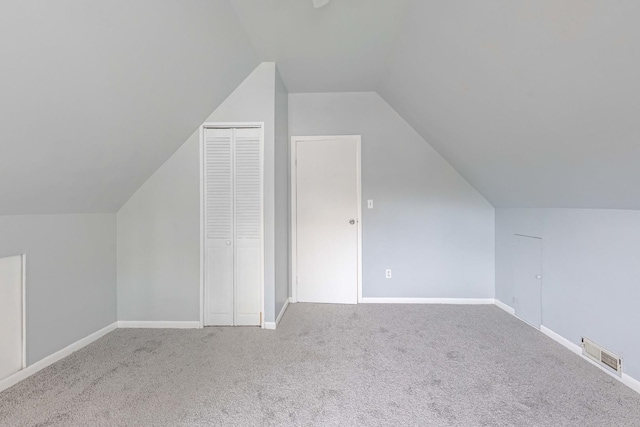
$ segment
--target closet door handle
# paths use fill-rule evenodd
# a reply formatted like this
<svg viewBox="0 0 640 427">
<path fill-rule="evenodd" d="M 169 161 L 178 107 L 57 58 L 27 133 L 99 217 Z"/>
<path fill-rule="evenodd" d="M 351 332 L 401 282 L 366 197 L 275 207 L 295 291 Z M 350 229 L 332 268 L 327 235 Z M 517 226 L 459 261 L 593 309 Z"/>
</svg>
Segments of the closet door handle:
<svg viewBox="0 0 640 427">
<path fill-rule="evenodd" d="M 227 240 L 226 243 L 227 246 L 230 246 L 231 245 L 231 241 L 229 240 Z"/>
</svg>

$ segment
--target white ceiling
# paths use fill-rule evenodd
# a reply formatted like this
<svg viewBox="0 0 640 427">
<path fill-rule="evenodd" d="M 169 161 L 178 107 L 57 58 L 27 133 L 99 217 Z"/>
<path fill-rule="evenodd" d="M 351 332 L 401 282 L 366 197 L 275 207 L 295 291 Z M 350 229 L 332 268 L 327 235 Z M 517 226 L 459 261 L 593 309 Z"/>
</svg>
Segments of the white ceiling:
<svg viewBox="0 0 640 427">
<path fill-rule="evenodd" d="M 232 0 L 233 5 L 262 61 L 275 61 L 289 92 L 372 91 L 378 87 L 379 79 L 402 21 L 407 0 L 333 0 L 322 8 L 314 9 L 312 0 Z"/>
<path fill-rule="evenodd" d="M 342 91 L 376 90 L 487 199 L 498 207 L 529 207 L 640 208 L 637 186 L 640 181 L 640 107 L 640 2 L 632 0 L 530 0 L 515 2 L 507 0 L 469 0 L 447 1 L 425 0 L 333 0 L 325 8 L 314 10 L 310 0 L 232 0 L 235 8 L 262 60 L 275 60 L 290 92 Z"/>
<path fill-rule="evenodd" d="M 567 207 L 640 209 L 637 185 L 640 181 L 640 82 L 640 2 L 633 0 L 482 0 L 332 0 L 325 8 L 313 9 L 311 0 L 191 0 L 187 2 L 148 0 L 97 2 L 70 0 L 55 2 L 26 0 L 6 3 L 0 16 L 0 118 L 0 214 L 115 212 L 225 98 L 261 60 L 275 60 L 290 92 L 377 91 L 487 199 L 497 207 Z"/>
<path fill-rule="evenodd" d="M 537 0 L 515 2 L 506 0 L 466 1 L 415 1 L 408 8 L 403 32 L 397 40 L 379 92 L 400 114 L 496 207 L 640 208 L 640 25 L 640 2 L 631 0 Z"/>
<path fill-rule="evenodd" d="M 83 0 L 47 1 L 27 1 L 3 2 L 0 18 L 0 118 L 0 214 L 115 212 L 254 68 L 259 61 L 233 10 L 226 0 L 155 1 L 151 0 L 87 2 Z"/>
</svg>

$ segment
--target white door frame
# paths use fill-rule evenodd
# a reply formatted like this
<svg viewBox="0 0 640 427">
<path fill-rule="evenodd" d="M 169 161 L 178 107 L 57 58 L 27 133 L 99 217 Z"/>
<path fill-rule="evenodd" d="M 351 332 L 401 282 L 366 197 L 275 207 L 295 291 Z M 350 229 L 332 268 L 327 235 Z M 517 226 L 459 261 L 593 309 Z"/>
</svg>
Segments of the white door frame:
<svg viewBox="0 0 640 427">
<path fill-rule="evenodd" d="M 264 300 L 265 274 L 264 262 L 265 246 L 264 219 L 264 184 L 265 180 L 264 153 L 264 122 L 205 122 L 200 126 L 199 133 L 200 197 L 200 302 L 199 306 L 200 314 L 200 328 L 204 328 L 204 315 L 206 311 L 205 284 L 206 277 L 205 256 L 205 196 L 204 179 L 205 175 L 204 140 L 205 129 L 214 128 L 261 128 L 260 155 L 262 165 L 261 218 L 261 239 L 262 243 L 261 258 L 260 290 L 261 312 L 260 328 L 265 328 L 265 304 Z"/>
<path fill-rule="evenodd" d="M 357 299 L 358 303 L 362 303 L 362 214 L 361 191 L 361 135 L 327 135 L 323 136 L 291 136 L 291 164 L 290 168 L 291 176 L 291 186 L 290 190 L 291 198 L 291 267 L 292 289 L 291 302 L 297 303 L 297 290 L 298 286 L 297 279 L 297 196 L 296 192 L 297 186 L 297 169 L 296 165 L 297 157 L 297 142 L 307 141 L 308 142 L 320 142 L 329 140 L 348 141 L 356 141 L 356 166 L 357 188 L 357 233 L 358 239 L 357 246 L 358 250 L 357 259 Z"/>
</svg>

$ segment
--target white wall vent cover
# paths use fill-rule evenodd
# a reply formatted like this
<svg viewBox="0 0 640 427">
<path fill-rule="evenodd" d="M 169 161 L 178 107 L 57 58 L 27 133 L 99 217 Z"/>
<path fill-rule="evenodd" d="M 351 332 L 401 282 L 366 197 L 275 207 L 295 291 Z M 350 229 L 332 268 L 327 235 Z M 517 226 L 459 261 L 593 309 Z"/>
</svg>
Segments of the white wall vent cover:
<svg viewBox="0 0 640 427">
<path fill-rule="evenodd" d="M 583 354 L 605 368 L 620 376 L 622 375 L 622 359 L 589 339 L 582 337 L 582 350 Z"/>
</svg>

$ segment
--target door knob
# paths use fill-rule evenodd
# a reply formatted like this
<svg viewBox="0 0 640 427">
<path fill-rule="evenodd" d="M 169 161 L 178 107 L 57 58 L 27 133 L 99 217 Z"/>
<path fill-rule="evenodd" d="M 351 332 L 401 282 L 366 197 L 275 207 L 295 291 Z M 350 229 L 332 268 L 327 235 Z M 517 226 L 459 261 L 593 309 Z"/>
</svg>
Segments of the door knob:
<svg viewBox="0 0 640 427">
<path fill-rule="evenodd" d="M 542 280 L 542 276 L 540 275 L 536 275 L 536 279 L 540 280 L 541 278 Z"/>
<path fill-rule="evenodd" d="M 353 219 L 352 218 L 349 222 L 349 224 L 354 225 L 355 224 L 355 220 Z"/>
<path fill-rule="evenodd" d="M 231 245 L 231 241 L 229 240 L 227 240 L 226 243 L 227 246 L 230 246 Z"/>
</svg>

